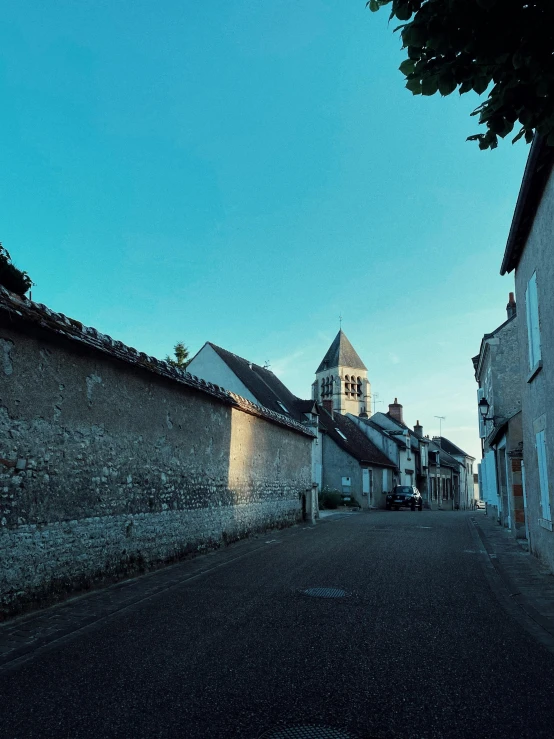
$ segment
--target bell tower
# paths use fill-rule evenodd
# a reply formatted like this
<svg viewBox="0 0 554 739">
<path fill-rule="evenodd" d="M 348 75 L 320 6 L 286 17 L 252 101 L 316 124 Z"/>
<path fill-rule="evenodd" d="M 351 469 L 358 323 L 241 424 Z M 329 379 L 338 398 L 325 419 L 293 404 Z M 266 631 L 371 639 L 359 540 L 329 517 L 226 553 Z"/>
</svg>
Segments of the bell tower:
<svg viewBox="0 0 554 739">
<path fill-rule="evenodd" d="M 371 416 L 371 387 L 367 375 L 367 369 L 341 328 L 316 371 L 316 379 L 312 386 L 312 397 L 329 411 L 343 414 L 350 413 L 357 416 L 367 417 Z"/>
</svg>

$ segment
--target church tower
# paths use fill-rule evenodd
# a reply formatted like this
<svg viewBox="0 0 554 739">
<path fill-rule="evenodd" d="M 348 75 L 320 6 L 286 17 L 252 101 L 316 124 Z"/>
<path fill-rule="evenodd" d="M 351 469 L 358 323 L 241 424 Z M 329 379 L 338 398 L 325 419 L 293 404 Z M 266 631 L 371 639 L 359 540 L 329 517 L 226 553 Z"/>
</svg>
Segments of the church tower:
<svg viewBox="0 0 554 739">
<path fill-rule="evenodd" d="M 341 328 L 316 371 L 316 379 L 312 386 L 312 397 L 328 410 L 343 414 L 350 413 L 357 416 L 367 417 L 371 416 L 371 387 L 367 377 L 367 369 Z"/>
</svg>

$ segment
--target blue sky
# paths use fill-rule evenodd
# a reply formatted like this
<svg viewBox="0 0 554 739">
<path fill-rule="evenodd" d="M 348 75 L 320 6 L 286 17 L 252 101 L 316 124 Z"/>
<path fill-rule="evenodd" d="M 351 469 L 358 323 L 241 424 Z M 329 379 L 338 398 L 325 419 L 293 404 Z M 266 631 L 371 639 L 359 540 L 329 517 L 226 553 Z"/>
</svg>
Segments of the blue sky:
<svg viewBox="0 0 554 739">
<path fill-rule="evenodd" d="M 380 411 L 397 396 L 410 426 L 419 418 L 426 433 L 438 433 L 437 415 L 446 416 L 443 433 L 477 457 L 476 388 L 470 359 L 478 351 L 481 336 L 503 322 L 512 279 L 498 274 L 528 149 L 505 141 L 495 152 L 482 152 L 465 138 L 479 129 L 469 114 L 479 101 L 478 96 L 412 97 L 397 68 L 403 58 L 386 9 L 371 15 L 363 0 L 241 0 L 194 3 L 183 0 L 55 0 L 4 0 L 1 16 L 0 90 L 2 242 L 36 283 L 32 298 L 160 358 L 181 338 L 194 353 L 208 340 L 261 364 L 266 360 L 296 394 L 308 397 L 315 369 L 338 330 L 340 313 L 345 331 L 367 366 Z"/>
</svg>

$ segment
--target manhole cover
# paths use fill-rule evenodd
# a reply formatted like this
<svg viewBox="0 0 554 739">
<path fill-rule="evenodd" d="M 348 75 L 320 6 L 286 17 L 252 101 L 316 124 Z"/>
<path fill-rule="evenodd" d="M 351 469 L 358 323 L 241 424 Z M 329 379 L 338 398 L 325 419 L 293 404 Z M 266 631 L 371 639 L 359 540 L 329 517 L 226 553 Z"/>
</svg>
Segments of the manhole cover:
<svg viewBox="0 0 554 739">
<path fill-rule="evenodd" d="M 309 588 L 303 591 L 304 594 L 312 597 L 329 598 L 340 598 L 346 596 L 346 591 L 338 588 L 320 587 L 315 587 L 313 588 Z"/>
<path fill-rule="evenodd" d="M 298 725 L 294 726 L 278 727 L 270 730 L 262 735 L 259 739 L 352 739 L 352 735 L 345 731 L 326 726 L 318 725 Z"/>
</svg>

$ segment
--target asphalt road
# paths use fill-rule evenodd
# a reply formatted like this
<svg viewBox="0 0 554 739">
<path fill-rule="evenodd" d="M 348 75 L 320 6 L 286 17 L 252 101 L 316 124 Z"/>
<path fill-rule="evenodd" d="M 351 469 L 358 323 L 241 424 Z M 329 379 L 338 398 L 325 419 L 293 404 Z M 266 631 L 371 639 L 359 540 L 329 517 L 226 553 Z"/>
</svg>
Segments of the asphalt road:
<svg viewBox="0 0 554 739">
<path fill-rule="evenodd" d="M 536 640 L 500 605 L 483 571 L 483 558 L 469 530 L 467 514 L 401 511 L 352 514 L 316 526 L 269 533 L 237 560 L 234 547 L 227 549 L 222 566 L 147 599 L 74 636 L 0 676 L 0 736 L 4 738 L 159 737 L 256 739 L 273 727 L 282 727 L 275 737 L 339 737 L 322 729 L 293 733 L 283 727 L 317 725 L 331 727 L 345 737 L 552 737 L 554 733 L 554 656 Z M 317 587 L 343 589 L 345 597 L 327 598 L 307 596 L 303 590 Z"/>
</svg>

